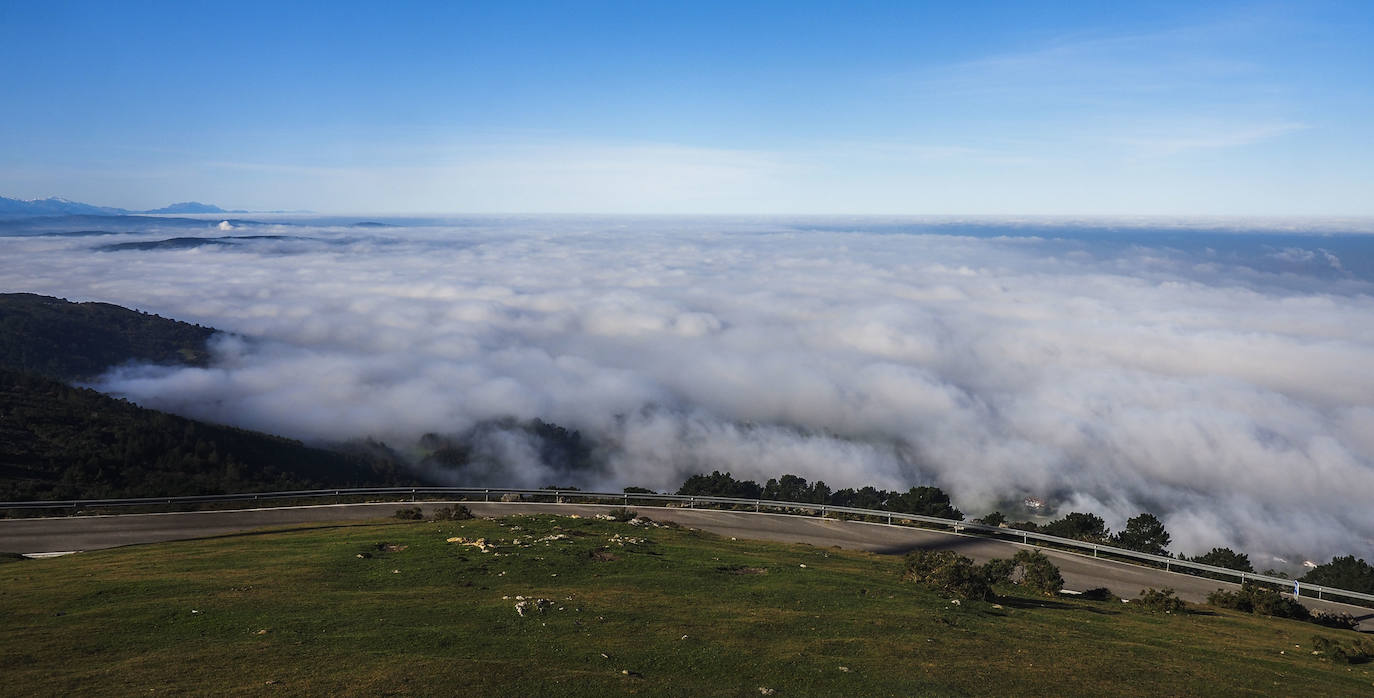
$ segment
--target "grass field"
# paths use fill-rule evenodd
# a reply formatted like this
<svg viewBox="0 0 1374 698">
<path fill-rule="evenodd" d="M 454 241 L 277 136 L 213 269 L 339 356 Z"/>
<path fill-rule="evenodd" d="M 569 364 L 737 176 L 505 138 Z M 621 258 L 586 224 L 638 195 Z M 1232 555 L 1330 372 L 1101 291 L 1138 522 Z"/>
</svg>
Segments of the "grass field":
<svg viewBox="0 0 1374 698">
<path fill-rule="evenodd" d="M 951 601 L 900 580 L 901 558 L 728 539 L 694 531 L 544 515 L 447 522 L 385 522 L 308 527 L 102 551 L 44 560 L 0 560 L 0 615 L 7 627 L 0 644 L 0 695 L 155 695 L 163 693 L 509 695 L 762 695 L 767 688 L 780 696 L 859 695 L 1374 695 L 1374 664 L 1343 665 L 1310 653 L 1314 636 L 1351 641 L 1355 633 L 1204 609 L 1188 614 L 1154 615 L 1121 603 L 1040 598 L 1005 589 L 999 604 Z M 446 540 L 455 536 L 497 544 L 492 552 Z M 516 612 L 517 596 L 529 601 L 523 616 Z"/>
</svg>

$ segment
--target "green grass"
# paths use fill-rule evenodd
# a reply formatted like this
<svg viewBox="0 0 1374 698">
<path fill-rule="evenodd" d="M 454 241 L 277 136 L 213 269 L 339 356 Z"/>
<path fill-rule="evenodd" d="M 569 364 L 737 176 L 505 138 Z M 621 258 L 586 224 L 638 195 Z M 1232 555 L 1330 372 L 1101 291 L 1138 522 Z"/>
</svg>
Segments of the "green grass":
<svg viewBox="0 0 1374 698">
<path fill-rule="evenodd" d="M 1159 695 L 1244 694 L 1369 695 L 1374 689 L 1374 665 L 1339 666 L 1310 653 L 1313 635 L 1346 640 L 1355 634 L 1222 611 L 1152 616 L 1120 604 L 1006 595 L 999 605 L 965 602 L 961 606 L 900 580 L 901 558 L 798 546 L 727 540 L 699 532 L 550 516 L 526 516 L 492 521 L 339 524 L 111 550 L 0 565 L 0 615 L 7 627 L 0 644 L 0 695 L 212 693 L 284 694 L 653 695 L 760 695 L 760 686 L 782 695 Z M 444 541 L 450 537 L 527 540 L 561 532 L 569 539 L 523 547 L 503 545 L 496 554 Z M 520 617 L 514 610 L 515 595 L 551 599 L 552 607 Z M 607 540 L 617 533 L 651 541 L 622 547 Z"/>
</svg>

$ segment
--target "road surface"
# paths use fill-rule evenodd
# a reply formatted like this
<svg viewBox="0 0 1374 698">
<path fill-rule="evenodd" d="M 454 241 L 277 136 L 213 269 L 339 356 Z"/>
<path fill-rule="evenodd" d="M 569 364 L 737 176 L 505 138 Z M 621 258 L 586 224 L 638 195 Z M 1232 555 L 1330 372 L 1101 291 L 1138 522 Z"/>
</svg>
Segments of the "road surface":
<svg viewBox="0 0 1374 698">
<path fill-rule="evenodd" d="M 41 553 L 91 550 L 130 545 L 219 536 L 275 526 L 369 520 L 390 517 L 402 503 L 388 502 L 196 512 L 16 519 L 0 519 L 0 552 Z M 728 537 L 808 544 L 897 555 L 918 548 L 952 549 L 979 562 L 997 558 L 1008 558 L 1026 546 L 1014 542 L 911 527 L 769 513 L 636 506 L 632 508 L 656 520 L 671 521 Z M 1202 603 L 1208 593 L 1219 588 L 1238 588 L 1234 584 L 1056 550 L 1042 549 L 1060 569 L 1067 589 L 1080 591 L 1104 586 L 1121 598 L 1135 598 L 1143 588 L 1171 587 L 1187 602 Z M 592 515 L 611 507 L 585 504 L 461 502 L 479 516 L 495 516 L 535 512 Z M 1307 598 L 1301 599 L 1309 608 L 1347 612 L 1361 620 L 1360 631 L 1374 631 L 1374 609 Z M 417 504 L 428 511 L 452 503 L 428 502 Z"/>
</svg>

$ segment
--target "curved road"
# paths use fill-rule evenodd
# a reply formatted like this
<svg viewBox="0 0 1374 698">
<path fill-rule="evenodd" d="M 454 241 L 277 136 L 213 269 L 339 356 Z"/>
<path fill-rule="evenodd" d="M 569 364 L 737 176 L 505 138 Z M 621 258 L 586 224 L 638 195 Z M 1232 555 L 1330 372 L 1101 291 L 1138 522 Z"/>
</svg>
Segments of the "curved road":
<svg viewBox="0 0 1374 698">
<path fill-rule="evenodd" d="M 275 526 L 377 519 L 390 516 L 398 506 L 413 506 L 402 501 L 218 511 L 19 519 L 0 519 L 0 551 L 30 554 L 90 550 L 128 545 L 210 537 Z M 919 548 L 952 549 L 977 561 L 1010 557 L 1025 545 L 1013 542 L 910 527 L 768 513 L 634 506 L 656 520 L 669 521 L 727 536 L 896 554 Z M 1121 598 L 1134 598 L 1141 589 L 1171 587 L 1186 601 L 1200 603 L 1216 588 L 1238 588 L 1235 584 L 1107 560 L 1071 552 L 1042 549 L 1060 569 L 1069 590 L 1105 587 Z M 535 503 L 457 502 L 429 502 L 416 504 L 429 511 L 448 504 L 462 503 L 478 515 L 495 516 L 524 513 L 594 514 L 612 507 L 605 505 Z M 1374 610 L 1304 597 L 1301 601 L 1310 608 L 1345 612 L 1361 619 L 1360 631 L 1374 631 Z"/>
</svg>

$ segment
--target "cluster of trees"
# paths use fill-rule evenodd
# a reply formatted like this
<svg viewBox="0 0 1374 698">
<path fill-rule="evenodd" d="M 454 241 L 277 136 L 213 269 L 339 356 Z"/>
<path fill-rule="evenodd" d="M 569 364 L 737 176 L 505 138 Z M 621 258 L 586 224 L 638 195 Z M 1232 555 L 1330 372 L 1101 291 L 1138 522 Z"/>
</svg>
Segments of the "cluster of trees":
<svg viewBox="0 0 1374 698">
<path fill-rule="evenodd" d="M 1019 530 L 1026 530 L 1055 536 L 1105 544 L 1141 552 L 1163 556 L 1169 554 L 1167 547 L 1171 541 L 1171 537 L 1160 520 L 1152 514 L 1143 513 L 1128 520 L 1125 529 L 1113 535 L 1106 525 L 1104 519 L 1094 514 L 1082 512 L 1071 512 L 1056 520 L 1043 524 L 1026 521 L 1009 523 L 1002 513 L 994 512 L 975 521 L 988 525 L 1000 526 L 1004 525 Z"/>
<path fill-rule="evenodd" d="M 841 506 L 923 515 L 962 520 L 964 515 L 951 504 L 948 494 L 936 487 L 913 487 L 903 493 L 867 487 L 834 491 L 822 481 L 810 483 L 804 478 L 790 474 L 769 480 L 763 485 L 751 480 L 737 480 L 728 472 L 713 471 L 710 475 L 699 474 L 688 477 L 676 494 L 683 495 L 731 497 Z"/>
</svg>

